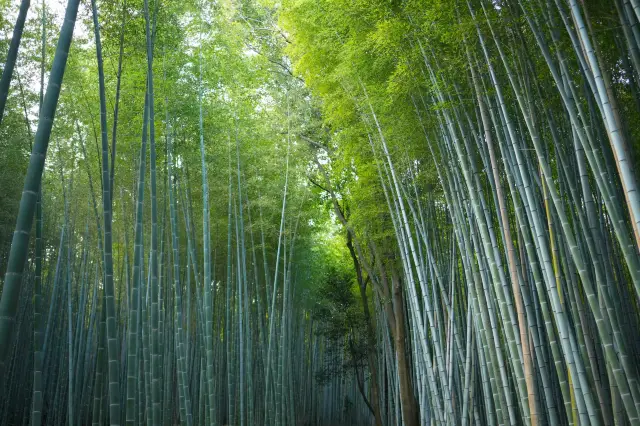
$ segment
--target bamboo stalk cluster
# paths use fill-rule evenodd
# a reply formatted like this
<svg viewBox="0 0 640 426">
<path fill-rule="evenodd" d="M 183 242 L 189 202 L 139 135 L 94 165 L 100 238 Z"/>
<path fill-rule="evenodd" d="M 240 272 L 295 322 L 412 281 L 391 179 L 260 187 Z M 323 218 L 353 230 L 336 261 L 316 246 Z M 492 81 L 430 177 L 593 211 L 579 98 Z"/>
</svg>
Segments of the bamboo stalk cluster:
<svg viewBox="0 0 640 426">
<path fill-rule="evenodd" d="M 143 0 L 139 12 L 144 16 L 144 102 L 137 167 L 130 197 L 134 211 L 116 214 L 114 192 L 118 111 L 127 5 L 123 2 L 111 146 L 98 3 L 91 1 L 98 83 L 100 182 L 101 205 L 96 199 L 83 130 L 76 124 L 85 170 L 59 168 L 63 216 L 56 247 L 44 245 L 42 177 L 79 3 L 69 0 L 46 91 L 43 95 L 0 303 L 0 424 L 46 424 L 377 425 L 632 425 L 640 422 L 640 208 L 636 172 L 640 109 L 640 3 L 636 0 L 579 2 L 575 0 L 353 2 L 304 0 L 286 1 L 256 18 L 238 6 L 250 39 L 280 17 L 288 56 L 265 60 L 287 74 L 267 104 L 280 112 L 279 123 L 267 122 L 254 103 L 249 113 L 234 98 L 231 119 L 214 123 L 226 128 L 226 138 L 212 140 L 210 72 L 220 57 L 204 55 L 205 12 L 218 9 L 198 3 L 198 41 L 189 77 L 197 86 L 193 121 L 198 143 L 185 147 L 177 131 L 184 113 L 168 107 L 174 94 L 158 91 L 163 24 L 160 3 Z M 350 272 L 347 285 L 362 312 L 362 325 L 348 324 L 337 340 L 322 333 L 309 288 L 327 279 L 328 241 L 339 242 Z M 255 115 L 276 135 L 270 150 L 278 152 L 273 181 L 250 183 L 255 139 L 244 126 Z M 22 2 L 0 88 L 8 88 L 29 1 Z M 75 214 L 74 189 L 81 172 L 90 189 L 89 219 Z M 199 155 L 201 183 L 193 190 L 186 159 Z M 164 95 L 164 122 L 157 116 L 158 96 Z M 35 216 L 34 249 L 28 245 Z M 327 221 L 314 229 L 320 211 Z M 356 343 L 364 352 L 356 361 Z M 332 371 L 321 381 L 318 371 Z"/>
<path fill-rule="evenodd" d="M 335 212 L 356 249 L 354 264 L 361 263 L 373 288 L 378 326 L 375 354 L 379 366 L 391 356 L 394 386 L 379 380 L 380 396 L 372 402 L 371 415 L 384 424 L 634 424 L 638 422 L 639 292 L 637 281 L 639 254 L 635 163 L 640 69 L 632 62 L 639 44 L 633 33 L 639 22 L 634 1 L 578 2 L 573 0 L 498 2 L 468 0 L 463 2 L 406 2 L 396 7 L 376 2 L 368 8 L 358 4 L 341 4 L 333 10 L 324 3 L 297 2 L 285 16 L 293 37 L 301 42 L 291 50 L 299 68 L 326 101 L 325 112 L 331 116 L 332 133 L 310 142 L 311 149 L 331 160 L 315 163 Z M 370 176 L 365 183 L 345 179 L 339 171 L 355 166 L 359 177 Z M 357 206 L 364 201 L 384 204 L 377 216 Z M 606 41 L 617 40 L 613 52 L 604 50 Z M 354 114 L 347 119 L 336 115 L 350 108 Z M 625 81 L 614 80 L 615 72 L 625 72 Z M 352 164 L 344 166 L 345 153 L 351 153 Z M 378 188 L 363 196 L 364 186 Z M 397 321 L 407 326 L 406 336 Z"/>
<path fill-rule="evenodd" d="M 240 137 L 236 118 L 235 138 L 229 137 L 228 179 L 226 267 L 216 270 L 217 248 L 224 247 L 211 236 L 211 216 L 208 140 L 204 124 L 206 83 L 203 77 L 204 57 L 200 52 L 197 96 L 202 185 L 202 236 L 198 239 L 194 201 L 184 155 L 177 152 L 174 122 L 165 93 L 164 130 L 157 129 L 154 58 L 157 54 L 159 2 L 143 1 L 146 63 L 144 105 L 132 213 L 125 211 L 123 184 L 117 192 L 114 185 L 123 166 L 116 167 L 116 138 L 126 25 L 132 7 L 123 1 L 113 120 L 109 136 L 109 115 L 98 1 L 90 1 L 97 68 L 99 131 L 96 141 L 101 176 L 94 181 L 85 131 L 76 120 L 77 144 L 71 148 L 73 154 L 82 157 L 86 169 L 58 165 L 64 205 L 57 248 L 43 246 L 43 230 L 47 230 L 48 205 L 43 205 L 40 194 L 44 164 L 80 1 L 70 0 L 68 5 L 40 114 L 8 271 L 2 286 L 1 347 L 3 371 L 0 424 L 112 424 L 240 424 L 291 424 L 333 421 L 335 412 L 342 419 L 342 395 L 358 400 L 355 379 L 340 377 L 318 389 L 313 373 L 324 357 L 326 342 L 314 333 L 313 322 L 296 286 L 308 278 L 299 264 L 298 250 L 308 250 L 308 235 L 297 236 L 307 210 L 299 209 L 308 197 L 303 186 L 289 187 L 293 179 L 300 180 L 298 163 L 289 170 L 291 138 L 288 124 L 283 182 L 273 181 L 274 192 L 253 200 L 242 159 L 249 154 Z M 89 192 L 88 218 L 80 214 L 76 199 L 76 181 L 86 179 Z M 271 209 L 263 215 L 263 197 L 277 197 L 277 232 L 270 231 Z M 36 224 L 34 257 L 27 244 L 34 215 Z M 29 2 L 25 1 L 16 28 L 22 27 Z M 44 59 L 46 18 L 43 5 L 42 54 Z M 365 409 L 350 417 L 368 417 Z M 120 203 L 122 214 L 113 210 Z M 133 215 L 132 227 L 125 221 Z M 128 239 L 132 229 L 133 248 Z"/>
</svg>

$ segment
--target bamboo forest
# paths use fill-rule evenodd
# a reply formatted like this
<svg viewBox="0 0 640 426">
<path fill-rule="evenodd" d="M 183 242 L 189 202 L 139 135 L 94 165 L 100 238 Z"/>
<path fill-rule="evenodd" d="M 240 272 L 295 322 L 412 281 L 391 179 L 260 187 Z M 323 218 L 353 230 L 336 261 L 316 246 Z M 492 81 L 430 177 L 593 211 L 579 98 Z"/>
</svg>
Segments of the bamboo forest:
<svg viewBox="0 0 640 426">
<path fill-rule="evenodd" d="M 0 425 L 361 426 L 640 425 L 640 0 L 0 0 Z"/>
</svg>

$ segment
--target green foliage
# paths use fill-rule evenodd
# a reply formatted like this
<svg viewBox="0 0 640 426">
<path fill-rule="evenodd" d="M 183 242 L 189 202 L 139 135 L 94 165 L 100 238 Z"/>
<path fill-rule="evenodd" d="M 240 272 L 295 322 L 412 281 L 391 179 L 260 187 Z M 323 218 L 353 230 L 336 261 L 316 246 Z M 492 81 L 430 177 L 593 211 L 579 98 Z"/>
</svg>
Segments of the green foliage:
<svg viewBox="0 0 640 426">
<path fill-rule="evenodd" d="M 319 370 L 315 372 L 316 378 L 321 385 L 327 383 L 337 376 L 353 373 L 352 369 L 361 369 L 366 365 L 367 345 L 365 337 L 366 331 L 362 308 L 359 303 L 356 295 L 357 287 L 354 283 L 353 271 L 346 269 L 340 269 L 335 266 L 330 266 L 325 276 L 325 281 L 315 288 L 313 294 L 315 303 L 311 311 L 312 319 L 318 323 L 318 333 L 326 338 L 329 344 L 327 345 L 328 357 Z"/>
</svg>

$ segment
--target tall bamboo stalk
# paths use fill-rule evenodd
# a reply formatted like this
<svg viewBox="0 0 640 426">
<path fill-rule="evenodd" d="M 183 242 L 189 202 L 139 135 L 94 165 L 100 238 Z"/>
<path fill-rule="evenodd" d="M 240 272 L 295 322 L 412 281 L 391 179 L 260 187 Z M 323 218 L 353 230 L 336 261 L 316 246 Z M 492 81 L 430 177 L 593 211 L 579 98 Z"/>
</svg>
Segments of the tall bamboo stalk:
<svg viewBox="0 0 640 426">
<path fill-rule="evenodd" d="M 39 120 L 20 203 L 15 231 L 13 236 L 0 304 L 0 378 L 0 384 L 4 383 L 4 372 L 14 330 L 15 317 L 18 304 L 23 272 L 28 249 L 28 245 L 35 207 L 40 189 L 42 174 L 60 91 L 79 4 L 79 0 L 68 0 L 64 22 L 61 29 L 47 89 L 42 106 Z"/>
</svg>

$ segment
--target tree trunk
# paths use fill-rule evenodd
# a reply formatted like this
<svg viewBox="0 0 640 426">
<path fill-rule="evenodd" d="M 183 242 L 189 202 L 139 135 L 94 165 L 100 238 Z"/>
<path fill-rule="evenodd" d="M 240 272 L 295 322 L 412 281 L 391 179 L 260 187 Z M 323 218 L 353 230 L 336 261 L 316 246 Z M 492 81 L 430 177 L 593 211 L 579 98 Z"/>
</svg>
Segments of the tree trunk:
<svg viewBox="0 0 640 426">
<path fill-rule="evenodd" d="M 403 422 L 404 426 L 417 426 L 419 422 L 418 410 L 416 404 L 416 400 L 411 382 L 411 372 L 407 360 L 407 356 L 405 348 L 405 316 L 404 304 L 400 279 L 395 269 L 391 269 L 391 274 L 393 289 L 393 306 L 396 320 L 395 322 L 396 326 L 394 336 L 394 342 L 398 366 L 398 373 L 400 384 L 400 394 Z"/>
</svg>

